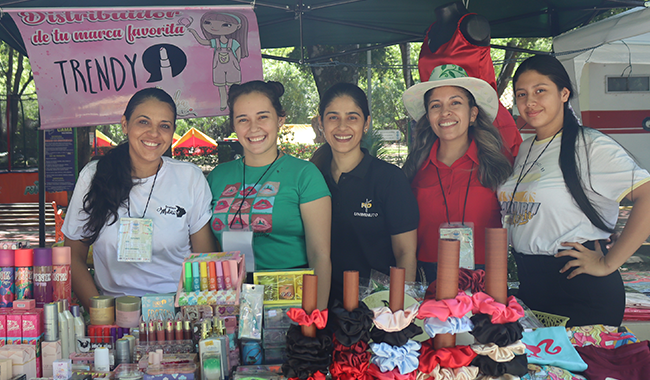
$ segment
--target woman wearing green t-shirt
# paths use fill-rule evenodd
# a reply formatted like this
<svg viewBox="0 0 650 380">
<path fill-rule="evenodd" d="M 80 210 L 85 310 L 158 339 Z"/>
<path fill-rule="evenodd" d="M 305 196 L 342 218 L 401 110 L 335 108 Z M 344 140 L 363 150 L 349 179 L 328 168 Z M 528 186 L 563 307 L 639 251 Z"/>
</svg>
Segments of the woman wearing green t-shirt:
<svg viewBox="0 0 650 380">
<path fill-rule="evenodd" d="M 244 149 L 244 158 L 218 165 L 207 178 L 213 195 L 211 227 L 216 236 L 221 240 L 221 230 L 250 230 L 254 231 L 253 244 L 256 270 L 312 267 L 319 278 L 318 295 L 318 308 L 325 308 L 328 300 L 331 274 L 330 247 L 330 233 L 331 203 L 329 190 L 320 172 L 313 164 L 282 153 L 277 147 L 277 135 L 285 120 L 285 112 L 278 100 L 285 90 L 281 83 L 274 82 L 253 81 L 230 87 L 228 99 L 230 114 L 230 123 Z"/>
</svg>

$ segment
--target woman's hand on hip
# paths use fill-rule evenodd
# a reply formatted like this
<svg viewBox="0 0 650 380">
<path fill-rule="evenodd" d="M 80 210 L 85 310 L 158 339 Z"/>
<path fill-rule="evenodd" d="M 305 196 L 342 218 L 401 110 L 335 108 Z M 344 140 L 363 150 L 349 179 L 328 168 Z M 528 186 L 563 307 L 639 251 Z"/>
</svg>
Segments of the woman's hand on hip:
<svg viewBox="0 0 650 380">
<path fill-rule="evenodd" d="M 570 256 L 576 258 L 566 263 L 566 264 L 560 271 L 560 273 L 564 273 L 573 268 L 574 268 L 568 276 L 567 278 L 571 279 L 583 273 L 592 275 L 598 277 L 603 277 L 612 273 L 606 263 L 605 258 L 600 247 L 600 244 L 596 244 L 596 250 L 591 250 L 576 242 L 572 242 L 568 243 L 562 243 L 562 246 L 574 248 L 570 250 L 564 250 L 557 253 L 554 257 L 561 257 Z"/>
</svg>

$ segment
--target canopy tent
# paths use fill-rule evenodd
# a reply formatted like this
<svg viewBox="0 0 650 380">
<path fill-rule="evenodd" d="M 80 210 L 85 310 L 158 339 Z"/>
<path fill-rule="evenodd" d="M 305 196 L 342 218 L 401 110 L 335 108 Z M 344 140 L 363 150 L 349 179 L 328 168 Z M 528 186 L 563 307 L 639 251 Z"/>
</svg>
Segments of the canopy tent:
<svg viewBox="0 0 650 380">
<path fill-rule="evenodd" d="M 97 142 L 96 146 L 101 147 L 116 146 L 117 144 L 111 139 L 99 130 L 95 130 L 95 140 L 94 138 L 92 142 L 91 140 L 92 148 L 95 148 L 95 141 Z"/>
<path fill-rule="evenodd" d="M 451 0 L 410 0 L 397 3 L 392 0 L 195 0 L 190 4 L 194 6 L 217 5 L 254 5 L 258 20 L 262 48 L 269 48 L 312 45 L 373 44 L 389 45 L 403 42 L 422 41 L 424 32 L 434 20 L 434 9 L 447 3 Z M 627 7 L 643 5 L 643 1 L 629 0 L 557 0 L 535 1 L 505 0 L 465 0 L 468 10 L 482 15 L 490 21 L 492 37 L 549 37 L 588 23 L 593 18 L 610 8 Z M 67 8 L 89 8 L 88 0 L 0 0 L 0 5 L 3 9 L 20 8 L 53 8 L 58 11 Z M 11 17 L 4 13 L 0 21 L 0 37 L 15 48 L 26 54 L 23 41 Z M 152 3 L 148 0 L 104 0 L 93 2 L 94 7 L 149 7 Z M 157 0 L 156 6 L 189 5 L 184 0 Z M 318 57 L 325 60 L 330 57 Z"/>
<path fill-rule="evenodd" d="M 181 137 L 182 136 L 178 135 L 175 131 L 173 134 L 172 144 L 176 143 Z"/>
<path fill-rule="evenodd" d="M 217 142 L 213 139 L 202 132 L 192 127 L 192 128 L 185 133 L 181 138 L 172 145 L 172 149 L 181 148 L 214 147 L 218 146 Z"/>
</svg>

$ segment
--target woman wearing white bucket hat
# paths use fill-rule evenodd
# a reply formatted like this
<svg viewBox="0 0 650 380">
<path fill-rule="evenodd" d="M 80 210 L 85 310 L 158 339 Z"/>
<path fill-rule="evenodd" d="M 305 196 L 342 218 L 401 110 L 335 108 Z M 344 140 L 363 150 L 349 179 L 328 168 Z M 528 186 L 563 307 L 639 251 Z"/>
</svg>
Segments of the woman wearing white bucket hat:
<svg viewBox="0 0 650 380">
<path fill-rule="evenodd" d="M 495 192 L 496 188 L 508 178 L 512 171 L 512 158 L 504 147 L 499 132 L 492 124 L 498 110 L 498 99 L 496 91 L 485 81 L 468 76 L 463 68 L 449 64 L 434 68 L 429 81 L 412 86 L 403 94 L 403 102 L 409 113 L 417 122 L 413 136 L 413 144 L 403 168 L 410 182 L 420 208 L 420 220 L 418 228 L 418 263 L 429 281 L 436 279 L 438 240 L 442 234 L 461 234 L 465 242 L 461 247 L 461 266 L 472 269 L 483 268 L 485 263 L 484 240 L 486 227 L 501 227 L 500 208 Z"/>
</svg>

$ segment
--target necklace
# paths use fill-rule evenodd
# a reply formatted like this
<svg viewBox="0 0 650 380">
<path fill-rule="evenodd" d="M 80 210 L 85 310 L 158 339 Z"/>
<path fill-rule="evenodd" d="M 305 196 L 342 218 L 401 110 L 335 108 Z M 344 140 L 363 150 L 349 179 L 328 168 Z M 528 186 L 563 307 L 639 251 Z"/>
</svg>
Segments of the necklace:
<svg viewBox="0 0 650 380">
<path fill-rule="evenodd" d="M 161 166 L 162 162 L 160 162 L 158 166 L 155 174 L 150 192 L 147 199 L 142 218 L 144 218 L 146 214 L 152 193 L 156 182 L 157 176 Z M 131 196 L 127 197 L 127 205 L 129 219 L 131 217 L 130 210 L 130 197 Z"/>
<path fill-rule="evenodd" d="M 449 210 L 447 201 L 441 178 L 438 167 L 436 165 L 436 170 L 439 182 L 440 187 L 443 197 L 443 199 L 446 211 L 446 215 L 448 224 L 451 224 Z M 465 214 L 467 202 L 469 190 L 471 182 L 473 168 L 474 166 L 474 162 L 472 162 L 472 166 L 470 170 L 465 197 L 462 218 L 462 225 L 464 225 L 465 218 Z"/>
<path fill-rule="evenodd" d="M 272 162 L 258 179 L 254 185 L 249 189 L 245 192 L 237 211 L 234 215 L 232 220 L 229 226 L 232 228 L 233 223 L 238 220 L 237 216 L 241 219 L 241 210 L 243 205 L 247 198 L 264 177 L 268 172 L 279 157 L 279 148 L 276 154 L 276 156 Z M 245 190 L 245 172 L 246 170 L 245 157 L 243 157 L 242 160 L 243 167 L 242 186 Z"/>
<path fill-rule="evenodd" d="M 525 173 L 524 172 L 529 156 L 535 141 L 535 139 L 533 138 L 519 175 L 513 190 L 512 196 L 507 208 L 507 213 L 511 214 L 515 195 L 519 185 L 523 179 L 530 171 L 534 166 L 553 141 L 556 137 L 562 130 L 561 127 L 553 136 L 540 153 L 537 157 L 531 164 L 531 165 Z"/>
</svg>

